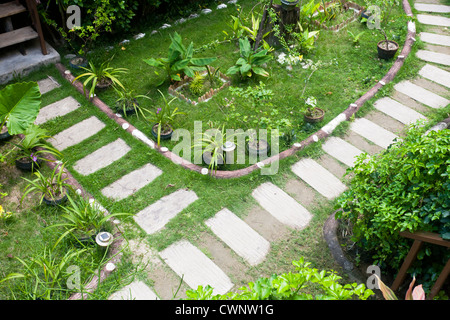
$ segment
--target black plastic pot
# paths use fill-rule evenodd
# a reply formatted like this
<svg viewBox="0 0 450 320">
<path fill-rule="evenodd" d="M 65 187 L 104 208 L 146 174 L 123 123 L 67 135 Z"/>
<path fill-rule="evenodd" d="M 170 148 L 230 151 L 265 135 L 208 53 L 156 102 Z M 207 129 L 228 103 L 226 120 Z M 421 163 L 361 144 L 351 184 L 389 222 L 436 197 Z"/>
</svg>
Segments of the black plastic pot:
<svg viewBox="0 0 450 320">
<path fill-rule="evenodd" d="M 11 138 L 12 137 L 7 130 L 6 131 L 2 133 L 0 131 L 0 141 L 5 141 Z"/>
<path fill-rule="evenodd" d="M 70 59 L 69 63 L 70 67 L 75 68 L 73 69 L 78 69 L 81 67 L 85 67 L 89 64 L 88 63 L 87 59 L 86 59 L 82 57 L 78 56 L 71 59 Z"/>
<path fill-rule="evenodd" d="M 35 162 L 30 159 L 17 159 L 15 162 L 16 167 L 21 170 L 26 171 L 33 171 L 39 168 L 43 160 L 41 159 L 37 159 L 37 161 Z"/>
<path fill-rule="evenodd" d="M 305 114 L 304 115 L 304 120 L 309 123 L 316 123 L 322 121 L 324 117 L 325 111 L 319 108 L 314 108 L 322 113 L 321 114 L 320 116 L 312 117 Z"/>
<path fill-rule="evenodd" d="M 63 192 L 65 193 L 58 198 L 53 199 L 49 199 L 44 196 L 43 201 L 45 203 L 48 205 L 52 206 L 56 206 L 62 204 L 68 199 L 67 194 L 67 192 Z"/>
<path fill-rule="evenodd" d="M 169 140 L 172 136 L 173 132 L 173 128 L 169 125 L 169 126 L 171 129 L 169 133 L 163 134 L 163 132 L 161 132 L 160 139 L 163 140 Z M 158 135 L 158 124 L 153 124 L 151 132 L 155 139 L 157 139 Z"/>
<path fill-rule="evenodd" d="M 264 139 L 260 139 L 259 141 L 259 145 L 257 147 L 254 142 L 250 142 L 246 144 L 246 148 L 250 156 L 251 155 L 256 155 L 258 156 L 263 155 L 267 156 L 269 155 L 270 147 L 269 143 L 265 140 Z"/>
<path fill-rule="evenodd" d="M 393 58 L 395 55 L 399 47 L 398 43 L 389 39 L 388 42 L 396 48 L 390 48 L 386 49 L 385 46 L 386 41 L 385 40 L 381 40 L 383 41 L 378 42 L 377 46 L 378 54 L 379 58 L 387 60 Z"/>
</svg>

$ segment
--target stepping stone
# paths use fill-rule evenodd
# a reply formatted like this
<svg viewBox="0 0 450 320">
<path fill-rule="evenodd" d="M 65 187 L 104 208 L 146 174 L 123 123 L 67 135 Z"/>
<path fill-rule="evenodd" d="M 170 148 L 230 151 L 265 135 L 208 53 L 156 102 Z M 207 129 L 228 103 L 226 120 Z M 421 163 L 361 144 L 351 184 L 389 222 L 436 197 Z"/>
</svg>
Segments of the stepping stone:
<svg viewBox="0 0 450 320">
<path fill-rule="evenodd" d="M 383 98 L 378 100 L 374 103 L 374 107 L 378 110 L 406 125 L 414 123 L 420 119 L 426 120 L 427 118 L 421 114 L 414 110 L 388 97 Z"/>
<path fill-rule="evenodd" d="M 421 40 L 425 42 L 427 42 L 431 44 L 446 46 L 450 46 L 450 36 L 447 36 L 433 33 L 421 32 L 420 35 Z"/>
<path fill-rule="evenodd" d="M 37 83 L 39 87 L 39 89 L 42 95 L 56 88 L 60 87 L 60 84 L 55 80 L 51 77 L 49 75 L 49 77 L 38 81 Z"/>
<path fill-rule="evenodd" d="M 433 4 L 423 3 L 415 3 L 414 6 L 415 9 L 419 11 L 427 12 L 444 13 L 450 13 L 450 6 L 444 5 Z"/>
<path fill-rule="evenodd" d="M 149 234 L 152 234 L 160 230 L 173 218 L 192 203 L 198 199 L 198 198 L 194 191 L 180 189 L 162 198 L 144 209 L 135 215 L 134 219 L 141 228 Z"/>
<path fill-rule="evenodd" d="M 450 18 L 448 18 L 440 16 L 433 15 L 417 14 L 417 18 L 420 23 L 430 25 L 441 26 L 446 27 L 450 27 Z"/>
<path fill-rule="evenodd" d="M 340 181 L 340 180 L 327 170 L 315 161 L 313 159 L 307 158 L 308 159 L 303 159 L 298 162 L 291 167 L 293 172 L 317 191 L 325 197 L 329 199 L 333 199 L 338 196 L 348 188 Z"/>
<path fill-rule="evenodd" d="M 450 66 L 450 55 L 445 54 L 443 53 L 439 53 L 431 51 L 425 50 L 419 50 L 416 52 L 416 56 L 420 59 L 425 61 L 443 65 Z"/>
<path fill-rule="evenodd" d="M 157 296 L 144 282 L 140 281 L 135 281 L 116 292 L 109 297 L 108 300 L 160 300 Z"/>
<path fill-rule="evenodd" d="M 450 72 L 448 72 L 432 65 L 428 64 L 427 64 L 419 71 L 419 75 L 430 80 L 447 87 L 450 88 Z"/>
<path fill-rule="evenodd" d="M 42 124 L 50 120 L 60 116 L 63 116 L 79 108 L 81 104 L 77 100 L 70 96 L 51 104 L 44 107 L 40 109 L 39 113 L 34 123 L 38 125 Z"/>
<path fill-rule="evenodd" d="M 442 108 L 448 105 L 450 101 L 438 95 L 423 88 L 408 81 L 403 81 L 393 86 L 396 90 L 410 97 L 415 100 L 424 104 L 432 108 Z"/>
<path fill-rule="evenodd" d="M 212 261 L 202 252 L 189 242 L 184 239 L 173 244 L 159 253 L 161 257 L 173 271 L 187 283 L 192 289 L 197 289 L 199 285 L 204 287 L 210 285 L 213 289 L 213 294 L 226 294 L 233 286 L 233 284 L 227 275 Z"/>
<path fill-rule="evenodd" d="M 361 136 L 381 147 L 386 149 L 389 145 L 393 143 L 393 140 L 398 137 L 391 132 L 368 120 L 364 118 L 360 118 L 353 121 L 350 125 L 350 129 Z"/>
<path fill-rule="evenodd" d="M 326 142 L 322 145 L 322 149 L 330 155 L 335 158 L 349 167 L 354 167 L 355 158 L 363 152 L 354 146 L 342 139 L 337 137 L 331 137 L 326 140 Z"/>
<path fill-rule="evenodd" d="M 115 182 L 110 185 L 106 187 L 100 192 L 107 197 L 112 198 L 116 200 L 121 200 L 129 196 L 142 188 L 151 182 L 160 175 L 163 174 L 161 170 L 153 165 L 149 163 L 142 167 L 124 176 Z"/>
<path fill-rule="evenodd" d="M 252 195 L 259 204 L 276 219 L 290 227 L 296 229 L 302 229 L 306 227 L 313 216 L 300 204 L 281 189 L 273 184 L 271 183 L 264 183 L 252 192 Z"/>
<path fill-rule="evenodd" d="M 67 148 L 75 145 L 81 142 L 94 135 L 100 131 L 105 127 L 104 123 L 94 116 L 92 116 L 55 135 L 51 139 L 47 140 L 56 148 L 60 151 L 62 151 Z"/>
<path fill-rule="evenodd" d="M 80 160 L 74 165 L 74 169 L 78 172 L 83 175 L 88 175 L 93 173 L 111 164 L 119 159 L 128 153 L 132 149 L 120 138 L 99 149 L 88 155 L 84 158 Z"/>
<path fill-rule="evenodd" d="M 262 262 L 269 251 L 270 247 L 270 243 L 259 234 L 246 223 L 229 210 L 225 208 L 217 213 L 214 217 L 206 221 L 205 224 L 223 241 L 234 251 L 251 265 L 254 266 Z"/>
</svg>

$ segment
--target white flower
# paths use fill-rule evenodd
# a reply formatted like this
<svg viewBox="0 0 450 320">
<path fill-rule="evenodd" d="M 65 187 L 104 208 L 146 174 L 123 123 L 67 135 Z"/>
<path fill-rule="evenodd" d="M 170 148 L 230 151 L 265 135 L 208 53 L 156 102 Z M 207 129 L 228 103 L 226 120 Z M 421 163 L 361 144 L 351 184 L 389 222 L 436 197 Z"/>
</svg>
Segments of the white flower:
<svg viewBox="0 0 450 320">
<path fill-rule="evenodd" d="M 317 101 L 315 97 L 308 97 L 308 98 L 305 103 L 306 104 L 312 107 L 315 107 L 317 105 Z"/>
</svg>

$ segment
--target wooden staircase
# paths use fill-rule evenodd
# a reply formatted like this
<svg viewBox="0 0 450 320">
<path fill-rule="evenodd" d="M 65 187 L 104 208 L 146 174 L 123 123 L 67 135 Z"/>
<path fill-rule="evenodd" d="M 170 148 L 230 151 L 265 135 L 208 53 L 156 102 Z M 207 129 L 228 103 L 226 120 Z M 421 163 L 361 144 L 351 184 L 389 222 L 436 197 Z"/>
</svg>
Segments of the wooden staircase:
<svg viewBox="0 0 450 320">
<path fill-rule="evenodd" d="M 0 48 L 9 47 L 9 46 L 18 45 L 19 51 L 24 55 L 26 55 L 25 48 L 23 45 L 24 42 L 34 39 L 39 38 L 42 54 L 47 56 L 47 50 L 40 22 L 36 4 L 36 0 L 26 0 L 26 6 L 22 5 L 19 0 L 16 0 L 4 3 L 0 3 L 0 25 L 4 25 L 6 32 L 0 34 Z M 33 27 L 31 26 L 22 27 L 18 29 L 14 29 L 11 17 L 24 12 L 29 12 L 29 13 Z"/>
</svg>

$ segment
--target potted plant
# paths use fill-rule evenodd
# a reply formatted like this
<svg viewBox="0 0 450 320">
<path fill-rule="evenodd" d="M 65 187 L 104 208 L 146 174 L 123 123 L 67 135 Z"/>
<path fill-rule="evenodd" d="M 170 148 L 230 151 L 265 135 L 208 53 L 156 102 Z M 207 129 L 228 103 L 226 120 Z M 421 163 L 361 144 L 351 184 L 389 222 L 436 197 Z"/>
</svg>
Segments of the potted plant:
<svg viewBox="0 0 450 320">
<path fill-rule="evenodd" d="M 66 173 L 64 171 L 65 163 L 60 166 L 56 166 L 48 176 L 39 171 L 34 172 L 35 179 L 31 180 L 26 177 L 21 178 L 28 182 L 28 185 L 25 187 L 23 197 L 22 195 L 21 204 L 24 199 L 29 192 L 34 192 L 41 193 L 39 204 L 45 203 L 48 205 L 58 205 L 62 203 L 67 200 L 67 194 L 68 190 L 71 186 L 65 182 L 68 178 L 62 176 Z"/>
<path fill-rule="evenodd" d="M 392 40 L 388 40 L 385 32 L 381 27 L 380 30 L 383 34 L 385 39 L 377 43 L 378 56 L 382 59 L 390 59 L 394 57 L 399 48 L 399 44 L 396 42 Z"/>
<path fill-rule="evenodd" d="M 66 236 L 71 235 L 77 244 L 86 245 L 95 243 L 95 237 L 99 232 L 108 230 L 110 227 L 108 223 L 108 220 L 114 217 L 125 216 L 129 216 L 129 213 L 121 213 L 105 214 L 102 209 L 89 201 L 89 199 L 82 196 L 77 196 L 73 199 L 69 194 L 67 197 L 69 203 L 65 206 L 60 206 L 64 212 L 61 217 L 63 218 L 64 222 L 50 226 L 53 227 L 63 227 L 65 231 L 56 242 L 54 246 L 56 247 L 59 242 L 63 240 Z"/>
<path fill-rule="evenodd" d="M 18 144 L 12 143 L 15 147 L 15 155 L 14 159 L 17 168 L 27 171 L 32 171 L 38 167 L 43 160 L 48 160 L 43 156 L 46 154 L 51 154 L 57 156 L 61 155 L 59 151 L 48 144 L 43 140 L 51 138 L 44 129 L 34 124 L 28 127 L 24 133 L 24 137 Z"/>
<path fill-rule="evenodd" d="M 177 107 L 171 111 L 171 103 L 178 98 L 174 98 L 168 101 L 162 92 L 158 88 L 158 92 L 161 94 L 164 103 L 162 107 L 157 108 L 153 113 L 150 113 L 150 117 L 147 119 L 152 122 L 152 126 L 151 131 L 153 136 L 157 139 L 157 144 L 159 148 L 160 144 L 160 140 L 167 140 L 171 138 L 173 131 L 172 123 L 177 115 L 185 114 L 183 112 L 179 112 Z"/>
<path fill-rule="evenodd" d="M 97 66 L 90 62 L 89 63 L 89 68 L 82 67 L 80 68 L 86 71 L 86 72 L 76 77 L 72 82 L 82 78 L 87 78 L 83 83 L 84 92 L 87 85 L 92 82 L 91 87 L 89 92 L 89 96 L 91 99 L 94 95 L 96 89 L 106 89 L 112 85 L 116 85 L 124 88 L 123 84 L 119 80 L 116 76 L 120 73 L 124 73 L 128 70 L 124 68 L 114 68 L 109 66 L 110 60 L 104 62 Z"/>
<path fill-rule="evenodd" d="M 220 128 L 213 128 L 208 130 L 204 133 L 200 132 L 199 137 L 195 139 L 195 142 L 193 146 L 194 150 L 201 150 L 201 156 L 204 162 L 208 165 L 208 168 L 212 174 L 217 171 L 218 168 L 226 164 L 226 157 L 224 154 L 227 143 L 234 140 L 234 138 L 239 133 L 227 134 L 224 124 Z M 198 154 L 195 156 L 200 156 Z M 196 148 L 201 147 L 198 149 Z"/>
<path fill-rule="evenodd" d="M 273 91 L 265 88 L 265 84 L 260 81 L 259 85 L 253 87 L 249 87 L 245 90 L 237 87 L 230 87 L 230 91 L 232 94 L 244 99 L 245 101 L 250 103 L 250 107 L 253 111 L 250 117 L 250 121 L 254 126 L 251 131 L 254 134 L 250 134 L 246 148 L 251 155 L 267 155 L 270 148 L 269 142 L 263 139 L 258 139 L 257 134 L 258 134 L 261 122 L 261 117 L 264 113 L 263 107 L 271 106 L 270 100 L 273 98 Z"/>
<path fill-rule="evenodd" d="M 299 0 L 281 0 L 281 5 L 284 10 L 289 11 L 294 10 L 299 2 Z"/>
<path fill-rule="evenodd" d="M 305 106 L 303 110 L 304 112 L 304 120 L 309 123 L 316 123 L 322 121 L 324 117 L 325 111 L 322 109 L 317 107 L 317 100 L 316 98 L 311 96 L 312 97 L 307 98 L 305 102 Z"/>
<path fill-rule="evenodd" d="M 0 141 L 5 141 L 11 138 L 12 136 L 10 135 L 7 127 L 5 123 L 1 128 L 0 131 Z"/>
<path fill-rule="evenodd" d="M 138 100 L 140 98 L 151 99 L 145 95 L 138 95 L 134 93 L 134 90 L 128 90 L 124 88 L 117 88 L 117 86 L 113 86 L 114 90 L 117 92 L 118 96 L 116 103 L 116 111 L 121 112 L 125 116 L 136 114 L 137 116 L 141 115 L 145 116 L 142 108 Z"/>
</svg>

